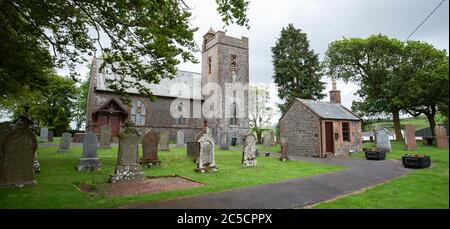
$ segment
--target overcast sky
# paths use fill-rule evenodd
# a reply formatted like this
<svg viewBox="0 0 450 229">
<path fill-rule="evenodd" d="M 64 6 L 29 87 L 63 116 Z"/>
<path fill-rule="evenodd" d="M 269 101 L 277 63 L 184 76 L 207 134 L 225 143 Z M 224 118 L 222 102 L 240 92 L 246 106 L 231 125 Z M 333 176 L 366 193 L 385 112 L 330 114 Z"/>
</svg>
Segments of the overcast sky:
<svg viewBox="0 0 450 229">
<path fill-rule="evenodd" d="M 276 1 L 270 0 L 252 0 L 247 15 L 250 21 L 250 31 L 243 27 L 231 26 L 226 28 L 227 35 L 239 37 L 244 36 L 249 37 L 250 49 L 250 82 L 254 84 L 265 84 L 271 88 L 271 96 L 274 103 L 279 101 L 272 78 L 273 70 L 271 59 L 271 48 L 280 34 L 281 29 L 290 23 L 307 33 L 311 46 L 322 60 L 329 43 L 344 37 L 366 37 L 370 35 L 379 33 L 403 40 L 405 40 L 414 29 L 437 5 L 442 0 L 280 0 Z M 422 26 L 410 39 L 421 40 L 433 44 L 436 48 L 448 50 L 449 40 L 449 0 L 446 0 L 443 4 Z M 217 31 L 223 29 L 223 24 L 216 10 L 215 0 L 185 0 L 192 8 L 192 25 L 200 28 L 195 35 L 196 44 L 201 45 L 203 36 L 210 27 Z M 350 107 L 352 101 L 356 98 L 353 94 L 359 86 L 345 83 L 338 81 L 338 87 L 341 91 L 343 105 Z M 201 64 L 180 64 L 179 69 L 197 72 L 201 71 Z M 326 94 L 331 89 L 330 80 L 324 76 L 323 81 L 327 83 Z M 85 75 L 88 69 L 84 66 L 78 66 L 80 74 Z M 67 74 L 66 70 L 60 70 L 60 74 Z M 199 52 L 196 57 L 201 60 Z M 274 117 L 273 121 L 277 121 L 278 117 Z"/>
</svg>

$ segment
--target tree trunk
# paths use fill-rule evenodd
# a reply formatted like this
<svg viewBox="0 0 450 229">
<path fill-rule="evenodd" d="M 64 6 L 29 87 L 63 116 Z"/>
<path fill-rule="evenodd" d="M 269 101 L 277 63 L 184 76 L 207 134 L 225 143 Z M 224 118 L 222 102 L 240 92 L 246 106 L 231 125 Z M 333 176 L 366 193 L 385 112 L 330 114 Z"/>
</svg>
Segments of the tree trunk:
<svg viewBox="0 0 450 229">
<path fill-rule="evenodd" d="M 262 131 L 260 130 L 256 130 L 257 139 L 257 143 L 262 143 L 261 139 L 262 133 Z"/>
<path fill-rule="evenodd" d="M 435 128 L 436 126 L 435 115 L 425 113 L 426 116 L 428 120 L 430 126 L 431 132 L 433 137 L 435 137 Z"/>
<path fill-rule="evenodd" d="M 393 113 L 393 118 L 394 126 L 395 136 L 397 141 L 403 141 L 403 137 L 401 132 L 400 117 L 399 110 L 393 110 L 392 115 Z"/>
</svg>

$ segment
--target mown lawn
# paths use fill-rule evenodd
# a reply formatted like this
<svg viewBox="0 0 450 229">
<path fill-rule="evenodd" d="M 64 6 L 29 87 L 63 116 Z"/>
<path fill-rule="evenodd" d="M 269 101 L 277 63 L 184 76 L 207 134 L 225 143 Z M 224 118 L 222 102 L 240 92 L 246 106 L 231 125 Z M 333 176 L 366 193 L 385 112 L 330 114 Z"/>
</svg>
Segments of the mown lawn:
<svg viewBox="0 0 450 229">
<path fill-rule="evenodd" d="M 74 168 L 78 165 L 82 147 L 74 147 L 67 153 L 57 153 L 57 147 L 45 147 L 41 145 L 38 150 L 38 156 L 41 166 L 41 173 L 36 176 L 37 185 L 31 188 L 11 189 L 0 189 L 0 208 L 111 208 L 124 205 L 187 196 L 216 192 L 243 187 L 270 183 L 302 177 L 337 171 L 346 168 L 339 166 L 331 166 L 306 162 L 294 161 L 282 162 L 275 158 L 258 157 L 258 166 L 253 168 L 243 168 L 240 164 L 242 150 L 216 151 L 216 163 L 219 168 L 219 172 L 204 174 L 194 173 L 195 164 L 187 157 L 185 148 L 176 148 L 169 152 L 160 152 L 160 159 L 162 163 L 161 167 L 143 168 L 146 175 L 154 176 L 179 175 L 208 184 L 201 187 L 149 194 L 110 198 L 106 196 L 102 187 L 114 170 L 117 152 L 117 146 L 110 150 L 99 150 L 99 156 L 102 164 L 101 171 L 93 172 L 77 172 Z M 81 192 L 75 187 L 76 183 L 85 183 L 93 185 L 100 189 L 98 193 L 87 193 Z"/>
<path fill-rule="evenodd" d="M 387 159 L 394 160 L 402 159 L 400 157 L 406 153 L 413 154 L 430 155 L 432 162 L 432 167 L 425 169 L 418 170 L 383 184 L 374 187 L 359 193 L 346 196 L 330 202 L 326 202 L 316 205 L 315 208 L 323 209 L 324 208 L 367 208 L 371 209 L 376 208 L 389 209 L 422 208 L 428 209 L 431 208 L 449 208 L 449 153 L 448 149 L 440 149 L 430 146 L 423 146 L 421 142 L 417 142 L 419 149 L 414 152 L 409 152 L 404 150 L 404 144 L 401 142 L 391 141 L 393 151 L 387 155 Z M 363 153 L 358 153 L 353 157 L 364 157 Z M 364 146 L 369 147 L 369 145 Z"/>
</svg>

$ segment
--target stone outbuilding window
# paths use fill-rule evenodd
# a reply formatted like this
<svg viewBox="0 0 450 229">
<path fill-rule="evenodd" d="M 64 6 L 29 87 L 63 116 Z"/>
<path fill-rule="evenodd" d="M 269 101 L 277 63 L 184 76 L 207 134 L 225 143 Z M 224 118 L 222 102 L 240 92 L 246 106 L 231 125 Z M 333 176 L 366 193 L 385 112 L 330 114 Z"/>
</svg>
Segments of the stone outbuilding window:
<svg viewBox="0 0 450 229">
<path fill-rule="evenodd" d="M 133 104 L 131 110 L 131 122 L 132 120 L 135 124 L 136 125 L 145 125 L 146 111 L 145 104 L 140 100 L 136 100 Z"/>
<path fill-rule="evenodd" d="M 342 122 L 342 131 L 343 141 L 348 142 L 350 142 L 350 126 L 349 122 Z"/>
</svg>

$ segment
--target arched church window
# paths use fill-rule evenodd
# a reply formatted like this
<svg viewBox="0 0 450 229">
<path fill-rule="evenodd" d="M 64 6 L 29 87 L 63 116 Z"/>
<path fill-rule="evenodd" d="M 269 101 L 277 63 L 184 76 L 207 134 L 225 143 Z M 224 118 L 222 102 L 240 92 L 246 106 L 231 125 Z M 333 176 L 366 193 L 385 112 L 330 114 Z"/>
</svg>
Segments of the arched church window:
<svg viewBox="0 0 450 229">
<path fill-rule="evenodd" d="M 230 120 L 230 125 L 238 125 L 237 112 L 237 106 L 236 102 L 233 102 L 232 107 L 232 116 Z"/>
<path fill-rule="evenodd" d="M 176 120 L 176 125 L 184 125 L 184 119 L 182 115 L 179 115 L 178 119 L 177 117 Z M 178 106 L 178 110 L 181 114 L 183 112 L 184 106 L 182 102 L 180 102 L 180 104 Z"/>
<path fill-rule="evenodd" d="M 236 82 L 237 80 L 237 56 L 235 55 L 231 55 L 231 60 L 230 69 L 232 82 Z"/>
<path fill-rule="evenodd" d="M 211 74 L 212 72 L 212 61 L 211 57 L 208 57 L 208 74 Z"/>
<path fill-rule="evenodd" d="M 135 123 L 135 125 L 145 125 L 146 110 L 145 105 L 141 100 L 136 100 L 133 104 L 131 110 L 131 121 Z"/>
</svg>

